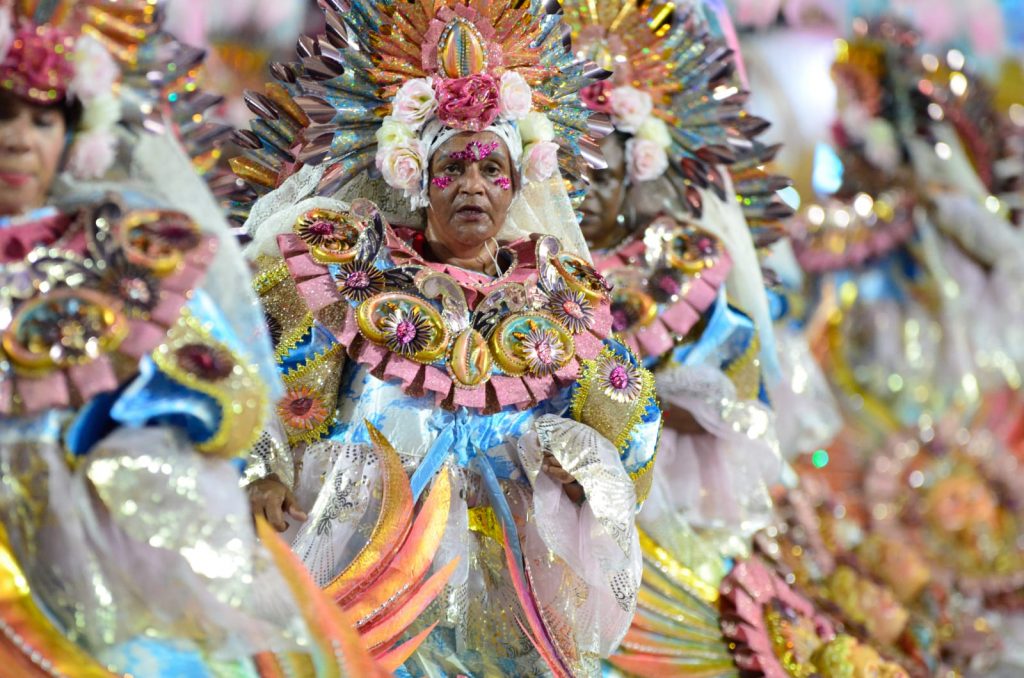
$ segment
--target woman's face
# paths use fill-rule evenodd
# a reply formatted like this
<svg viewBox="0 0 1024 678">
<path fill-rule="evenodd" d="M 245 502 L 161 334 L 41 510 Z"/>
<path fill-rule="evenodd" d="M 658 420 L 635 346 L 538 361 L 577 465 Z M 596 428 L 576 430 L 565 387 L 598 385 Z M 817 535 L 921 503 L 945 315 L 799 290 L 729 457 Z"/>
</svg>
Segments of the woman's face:
<svg viewBox="0 0 1024 678">
<path fill-rule="evenodd" d="M 591 186 L 581 207 L 582 214 L 581 229 L 588 242 L 593 245 L 600 244 L 615 228 L 625 200 L 626 192 L 625 187 L 626 165 L 625 151 L 621 141 L 614 133 L 602 139 L 601 147 L 608 165 L 607 169 L 597 170 L 592 173 Z"/>
<path fill-rule="evenodd" d="M 66 124 L 63 112 L 59 107 L 47 107 L 26 103 L 8 93 L 0 93 L 0 215 L 8 216 L 20 214 L 43 205 L 60 164 L 65 142 Z"/>
<path fill-rule="evenodd" d="M 476 251 L 497 235 L 504 224 L 517 186 L 512 161 L 506 144 L 493 132 L 466 132 L 456 135 L 440 146 L 433 155 L 430 162 L 428 222 L 431 231 L 454 255 Z"/>
</svg>

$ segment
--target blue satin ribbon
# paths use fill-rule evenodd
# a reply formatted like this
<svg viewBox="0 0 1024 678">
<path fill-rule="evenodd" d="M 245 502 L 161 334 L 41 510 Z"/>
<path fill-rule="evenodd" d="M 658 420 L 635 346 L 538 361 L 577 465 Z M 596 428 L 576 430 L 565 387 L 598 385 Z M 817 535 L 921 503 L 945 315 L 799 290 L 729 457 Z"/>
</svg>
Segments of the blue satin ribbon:
<svg viewBox="0 0 1024 678">
<path fill-rule="evenodd" d="M 756 334 L 756 330 L 750 317 L 728 305 L 724 292 L 718 296 L 705 329 L 697 342 L 680 346 L 673 353 L 673 360 L 681 364 L 692 365 L 712 363 L 724 366 L 745 353 Z"/>
<path fill-rule="evenodd" d="M 505 442 L 520 437 L 528 423 L 541 414 L 537 409 L 520 412 L 504 412 L 492 415 L 473 414 L 465 408 L 460 408 L 455 412 L 437 410 L 427 423 L 427 429 L 438 431 L 437 437 L 411 478 L 411 482 L 414 498 L 418 498 L 427 485 L 448 459 L 453 458 L 461 467 L 467 467 L 480 453 L 497 447 Z M 515 471 L 515 467 L 504 459 L 492 459 L 489 466 L 503 477 L 508 479 Z"/>
</svg>

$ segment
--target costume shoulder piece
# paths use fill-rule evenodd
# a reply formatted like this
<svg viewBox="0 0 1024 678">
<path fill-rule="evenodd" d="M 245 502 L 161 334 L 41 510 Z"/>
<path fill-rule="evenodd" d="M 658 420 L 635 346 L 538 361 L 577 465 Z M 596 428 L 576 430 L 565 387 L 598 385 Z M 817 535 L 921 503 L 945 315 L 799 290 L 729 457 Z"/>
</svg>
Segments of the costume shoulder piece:
<svg viewBox="0 0 1024 678">
<path fill-rule="evenodd" d="M 35 222 L 12 226 L 9 230 L 34 232 L 27 240 L 38 247 L 12 261 L 0 258 L 0 415 L 31 415 L 53 408 L 77 408 L 98 396 L 116 391 L 140 374 L 140 361 L 149 354 L 157 368 L 176 384 L 225 404 L 260 391 L 257 378 L 227 347 L 212 336 L 210 328 L 184 308 L 207 272 L 218 246 L 215 238 L 204 234 L 186 215 L 173 211 L 153 210 L 125 211 L 117 200 L 109 199 L 64 220 L 65 228 L 39 228 Z M 216 452 L 229 427 L 257 407 L 222 407 L 222 420 L 206 451 Z"/>
<path fill-rule="evenodd" d="M 713 303 L 732 266 L 730 256 L 715 237 L 692 225 L 681 224 L 670 218 L 661 218 L 652 223 L 642 234 L 613 251 L 597 258 L 596 266 L 613 286 L 611 308 L 612 328 L 629 347 L 643 358 L 658 358 L 665 354 L 695 326 L 703 314 Z"/>
<path fill-rule="evenodd" d="M 498 258 L 507 260 L 498 279 L 426 261 L 388 226 L 371 203 L 359 200 L 349 211 L 311 210 L 297 220 L 292 233 L 278 237 L 287 272 L 310 314 L 347 350 L 348 357 L 368 367 L 376 378 L 400 381 L 405 391 L 414 398 L 432 393 L 444 408 L 463 406 L 490 412 L 509 406 L 530 407 L 576 381 L 584 361 L 598 357 L 611 326 L 609 286 L 590 264 L 563 249 L 557 239 L 549 236 L 523 241 L 502 249 Z M 282 336 L 294 334 L 294 328 L 281 327 Z"/>
</svg>

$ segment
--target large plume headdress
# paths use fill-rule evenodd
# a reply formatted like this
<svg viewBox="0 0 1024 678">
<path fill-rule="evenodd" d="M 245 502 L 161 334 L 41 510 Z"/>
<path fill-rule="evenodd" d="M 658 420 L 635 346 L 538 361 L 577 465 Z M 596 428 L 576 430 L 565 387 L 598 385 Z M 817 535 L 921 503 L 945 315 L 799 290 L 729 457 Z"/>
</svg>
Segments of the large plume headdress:
<svg viewBox="0 0 1024 678">
<path fill-rule="evenodd" d="M 580 57 L 591 59 L 599 66 L 613 72 L 612 78 L 588 87 L 583 96 L 591 108 L 610 115 L 617 131 L 627 136 L 627 159 L 630 181 L 641 182 L 666 177 L 680 198 L 680 205 L 699 218 L 703 210 L 702 189 L 709 189 L 724 199 L 727 184 L 721 167 L 734 164 L 741 175 L 732 177 L 747 216 L 762 225 L 789 214 L 775 193 L 788 182 L 765 174 L 759 167 L 769 161 L 777 149 L 767 147 L 755 139 L 768 127 L 768 123 L 743 109 L 749 95 L 737 84 L 735 54 L 721 41 L 711 35 L 709 27 L 696 9 L 679 3 L 656 0 L 618 0 L 596 3 L 585 0 L 568 0 L 565 4 L 566 21 L 572 27 L 574 48 Z"/>
<path fill-rule="evenodd" d="M 610 130 L 606 116 L 595 115 L 582 104 L 578 92 L 602 71 L 573 55 L 557 3 L 538 0 L 522 3 L 505 0 L 438 0 L 363 2 L 321 0 L 328 30 L 318 38 L 301 37 L 298 47 L 301 62 L 272 66 L 277 81 L 265 94 L 249 93 L 247 101 L 258 117 L 239 139 L 249 151 L 232 165 L 257 196 L 275 188 L 301 165 L 326 165 L 316 193 L 329 196 L 365 171 L 380 172 L 391 187 L 401 190 L 420 206 L 429 146 L 436 146 L 438 123 L 445 130 L 490 129 L 515 148 L 509 149 L 527 180 L 543 181 L 557 166 L 573 199 L 583 198 L 585 164 L 603 165 L 594 137 Z"/>
</svg>

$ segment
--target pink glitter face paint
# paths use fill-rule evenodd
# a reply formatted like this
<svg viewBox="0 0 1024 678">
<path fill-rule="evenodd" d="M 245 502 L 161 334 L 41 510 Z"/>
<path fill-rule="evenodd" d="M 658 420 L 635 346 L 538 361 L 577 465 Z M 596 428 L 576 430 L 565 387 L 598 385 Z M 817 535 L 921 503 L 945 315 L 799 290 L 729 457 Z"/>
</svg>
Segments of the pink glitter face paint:
<svg viewBox="0 0 1024 678">
<path fill-rule="evenodd" d="M 439 176 L 431 178 L 431 184 L 441 190 L 446 189 L 452 182 L 452 178 L 449 176 Z"/>
<path fill-rule="evenodd" d="M 493 183 L 502 189 L 506 191 L 511 190 L 512 187 L 511 180 L 507 177 L 502 176 L 495 179 Z"/>
<path fill-rule="evenodd" d="M 466 145 L 465 150 L 450 153 L 449 157 L 454 160 L 479 162 L 485 159 L 499 147 L 499 142 L 496 141 L 484 143 L 473 141 Z"/>
</svg>

